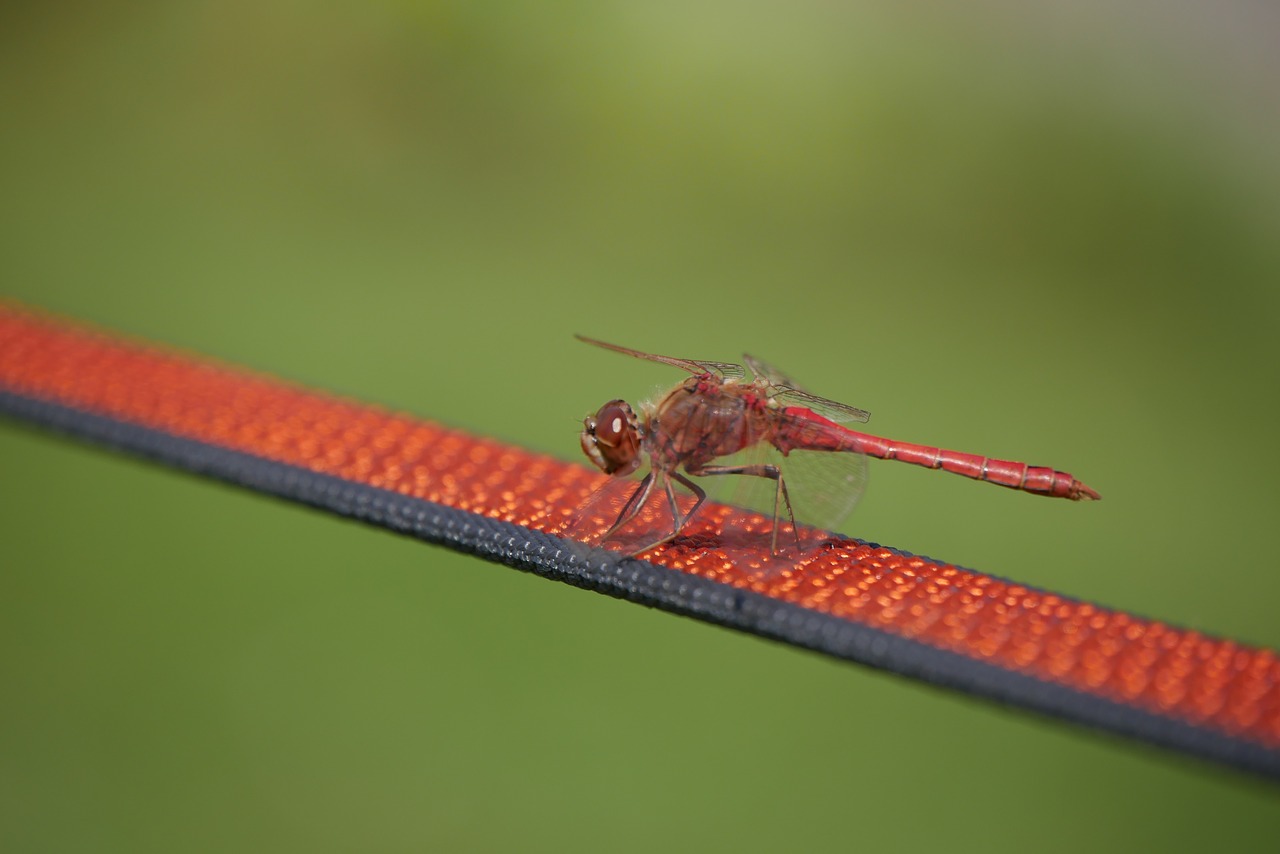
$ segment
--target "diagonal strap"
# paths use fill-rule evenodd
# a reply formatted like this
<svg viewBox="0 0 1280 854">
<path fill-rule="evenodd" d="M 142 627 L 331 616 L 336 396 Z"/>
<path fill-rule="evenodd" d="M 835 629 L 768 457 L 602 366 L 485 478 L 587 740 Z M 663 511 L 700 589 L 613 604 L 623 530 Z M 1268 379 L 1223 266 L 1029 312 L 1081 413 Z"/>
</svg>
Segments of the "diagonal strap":
<svg viewBox="0 0 1280 854">
<path fill-rule="evenodd" d="M 1205 635 L 859 540 L 838 538 L 800 564 L 779 569 L 764 555 L 727 550 L 716 532 L 753 521 L 733 508 L 711 507 L 694 530 L 641 561 L 557 536 L 576 508 L 602 481 L 586 468 L 485 438 L 166 349 L 119 338 L 0 302 L 0 412 L 112 448 L 373 524 L 570 584 L 766 637 L 1280 778 L 1280 663 L 1275 652 Z"/>
</svg>

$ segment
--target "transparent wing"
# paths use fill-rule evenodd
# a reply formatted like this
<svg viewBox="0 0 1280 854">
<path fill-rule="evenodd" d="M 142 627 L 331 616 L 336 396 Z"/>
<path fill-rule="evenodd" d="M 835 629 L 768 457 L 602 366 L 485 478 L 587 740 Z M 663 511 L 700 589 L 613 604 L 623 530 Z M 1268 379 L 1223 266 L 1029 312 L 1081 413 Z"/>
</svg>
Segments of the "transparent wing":
<svg viewBox="0 0 1280 854">
<path fill-rule="evenodd" d="M 612 344 L 580 335 L 574 335 L 580 341 L 609 350 L 634 357 L 677 367 L 696 375 L 706 373 L 712 373 L 726 380 L 744 380 L 747 372 L 740 364 L 684 359 L 648 353 Z"/>
<path fill-rule="evenodd" d="M 865 423 L 870 419 L 870 412 L 814 395 L 798 389 L 790 388 L 779 388 L 774 390 L 772 397 L 782 406 L 796 406 L 810 410 L 834 422 L 841 423 L 853 421 Z"/>
<path fill-rule="evenodd" d="M 864 494 L 868 483 L 869 469 L 868 459 L 864 454 L 855 452 L 824 452 L 796 450 L 786 455 L 784 471 L 796 510 L 797 522 L 831 532 L 840 532 Z"/>
<path fill-rule="evenodd" d="M 758 379 L 765 381 L 771 386 L 771 396 L 782 406 L 797 406 L 808 409 L 832 421 L 839 423 L 854 421 L 867 422 L 871 416 L 867 411 L 814 395 L 807 391 L 794 380 L 771 364 L 749 354 L 744 354 L 744 362 Z"/>
<path fill-rule="evenodd" d="M 776 480 L 749 474 L 726 474 L 698 477 L 695 481 L 706 490 L 711 500 L 747 509 L 759 515 L 755 532 L 747 529 L 746 534 L 755 536 L 758 551 L 760 530 L 771 533 L 776 509 L 778 524 L 777 547 L 790 549 L 802 538 L 801 551 L 806 551 L 826 538 L 806 533 L 806 528 L 827 532 L 838 532 L 854 510 L 866 489 L 869 465 L 865 455 L 850 447 L 848 437 L 842 434 L 838 442 L 834 439 L 825 443 L 833 447 L 843 446 L 846 450 L 830 451 L 795 449 L 784 455 L 765 441 L 738 453 L 714 460 L 720 469 L 749 469 L 758 471 L 765 466 L 776 467 L 781 473 L 798 530 L 793 528 L 784 503 L 780 503 Z M 806 431 L 828 432 L 838 429 L 809 421 Z M 825 442 L 814 441 L 816 447 Z"/>
<path fill-rule="evenodd" d="M 777 388 L 786 388 L 802 392 L 803 387 L 797 382 L 771 364 L 749 354 L 743 353 L 743 360 L 757 378 L 762 379 Z"/>
</svg>

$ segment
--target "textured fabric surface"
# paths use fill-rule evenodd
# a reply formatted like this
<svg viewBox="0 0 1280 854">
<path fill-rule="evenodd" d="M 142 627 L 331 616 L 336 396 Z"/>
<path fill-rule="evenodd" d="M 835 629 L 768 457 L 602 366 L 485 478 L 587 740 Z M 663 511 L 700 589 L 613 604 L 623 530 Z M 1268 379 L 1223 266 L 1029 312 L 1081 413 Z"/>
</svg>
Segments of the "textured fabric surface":
<svg viewBox="0 0 1280 854">
<path fill-rule="evenodd" d="M 1034 589 L 956 566 L 853 540 L 834 537 L 796 563 L 769 556 L 767 548 L 728 547 L 725 531 L 752 531 L 769 521 L 725 506 L 710 507 L 678 539 L 635 560 L 557 536 L 603 479 L 582 466 L 165 349 L 124 340 L 0 303 L 0 406 L 11 414 L 172 464 L 465 550 L 539 574 L 1151 741 L 1280 777 L 1280 662 L 1274 653 Z"/>
</svg>

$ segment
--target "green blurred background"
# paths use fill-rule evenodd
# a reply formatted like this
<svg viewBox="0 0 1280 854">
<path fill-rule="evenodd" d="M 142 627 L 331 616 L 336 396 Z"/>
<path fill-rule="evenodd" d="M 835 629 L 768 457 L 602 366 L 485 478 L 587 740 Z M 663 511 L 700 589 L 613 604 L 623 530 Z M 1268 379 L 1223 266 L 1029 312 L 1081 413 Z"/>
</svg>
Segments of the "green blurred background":
<svg viewBox="0 0 1280 854">
<path fill-rule="evenodd" d="M 1280 365 L 1280 161 L 1279 16 L 1270 4 L 936 3 L 374 3 L 4 4 L 0 24 L 0 292 L 61 312 L 576 459 L 578 419 L 611 396 L 640 397 L 675 375 L 582 346 L 573 331 L 675 355 L 729 360 L 746 348 L 781 364 L 819 392 L 871 410 L 877 433 L 1066 468 L 1105 494 L 1099 505 L 1049 501 L 882 462 L 848 533 L 1251 643 L 1280 646 L 1276 426 Z M 0 847 L 7 851 L 813 850 L 1272 850 L 1280 830 L 1280 799 L 1263 784 L 1202 764 L 583 592 L 4 423 L 0 435 Z"/>
</svg>

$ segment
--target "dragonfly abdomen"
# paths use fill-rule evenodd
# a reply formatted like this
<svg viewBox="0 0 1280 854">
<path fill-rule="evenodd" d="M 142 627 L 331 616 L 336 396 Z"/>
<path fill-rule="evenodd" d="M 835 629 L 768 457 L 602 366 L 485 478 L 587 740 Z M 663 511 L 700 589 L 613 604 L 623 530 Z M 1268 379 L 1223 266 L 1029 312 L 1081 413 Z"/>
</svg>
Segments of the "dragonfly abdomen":
<svg viewBox="0 0 1280 854">
<path fill-rule="evenodd" d="M 869 456 L 889 460 L 896 460 L 919 466 L 946 471 L 970 478 L 1030 493 L 1073 500 L 1091 500 L 1101 498 L 1096 492 L 1067 473 L 1044 467 L 908 443 L 896 442 L 878 437 L 862 434 L 862 451 Z"/>
</svg>

